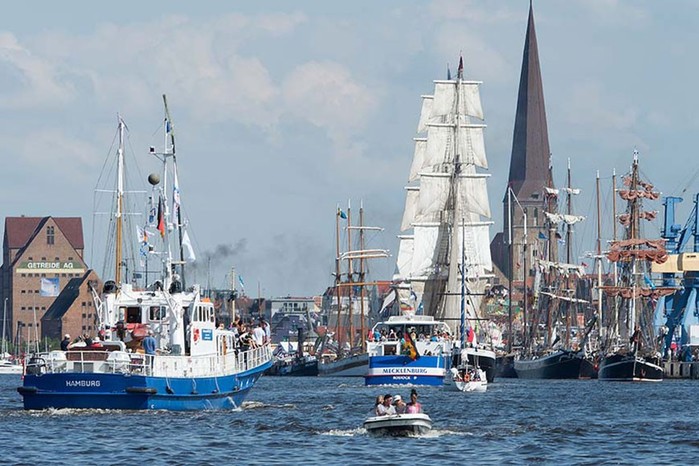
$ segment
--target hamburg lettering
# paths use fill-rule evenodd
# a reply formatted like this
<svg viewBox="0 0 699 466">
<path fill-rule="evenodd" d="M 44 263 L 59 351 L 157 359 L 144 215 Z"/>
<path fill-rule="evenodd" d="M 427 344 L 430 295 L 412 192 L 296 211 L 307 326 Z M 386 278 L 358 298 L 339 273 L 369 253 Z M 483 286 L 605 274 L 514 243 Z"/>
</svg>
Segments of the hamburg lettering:
<svg viewBox="0 0 699 466">
<path fill-rule="evenodd" d="M 67 380 L 66 382 L 66 386 L 69 387 L 100 387 L 100 381 L 98 380 Z"/>
</svg>

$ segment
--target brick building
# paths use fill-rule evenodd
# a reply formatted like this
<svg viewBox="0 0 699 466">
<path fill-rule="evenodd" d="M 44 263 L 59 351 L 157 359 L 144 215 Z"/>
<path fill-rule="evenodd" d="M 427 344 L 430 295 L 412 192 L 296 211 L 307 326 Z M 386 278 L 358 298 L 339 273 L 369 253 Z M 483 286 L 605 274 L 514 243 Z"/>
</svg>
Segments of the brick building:
<svg viewBox="0 0 699 466">
<path fill-rule="evenodd" d="M 71 278 L 41 319 L 41 337 L 51 339 L 61 339 L 64 334 L 70 334 L 73 339 L 82 334 L 88 334 L 93 337 L 97 334 L 95 309 L 90 288 L 91 284 L 96 291 L 102 289 L 102 284 L 94 270 L 89 270 L 79 277 Z"/>
<path fill-rule="evenodd" d="M 3 263 L 0 269 L 0 298 L 7 309 L 6 326 L 6 338 L 22 345 L 42 337 L 41 320 L 61 292 L 72 279 L 87 276 L 87 267 L 83 259 L 84 244 L 81 218 L 75 217 L 6 217 L 3 246 Z M 86 305 L 92 310 L 94 305 L 90 299 Z"/>
</svg>

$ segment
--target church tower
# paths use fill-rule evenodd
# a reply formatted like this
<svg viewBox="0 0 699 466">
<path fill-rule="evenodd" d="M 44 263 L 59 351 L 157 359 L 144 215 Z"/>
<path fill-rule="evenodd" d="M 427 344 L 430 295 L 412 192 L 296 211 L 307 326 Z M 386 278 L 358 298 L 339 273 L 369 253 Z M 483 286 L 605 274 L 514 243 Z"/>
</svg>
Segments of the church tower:
<svg viewBox="0 0 699 466">
<path fill-rule="evenodd" d="M 510 253 L 514 271 L 513 279 L 519 281 L 524 278 L 525 268 L 530 270 L 533 259 L 540 257 L 556 257 L 557 253 L 555 231 L 549 231 L 544 212 L 555 206 L 555 199 L 548 196 L 545 188 L 549 188 L 553 193 L 553 184 L 550 164 L 550 152 L 542 81 L 532 5 L 530 1 L 529 15 L 524 48 L 518 95 L 508 182 L 503 201 L 503 232 L 498 233 L 491 244 L 491 249 L 494 263 L 506 278 L 510 273 Z M 508 247 L 510 234 L 512 238 L 512 251 Z M 524 222 L 526 212 L 526 242 Z M 510 219 L 513 227 L 510 232 Z"/>
</svg>

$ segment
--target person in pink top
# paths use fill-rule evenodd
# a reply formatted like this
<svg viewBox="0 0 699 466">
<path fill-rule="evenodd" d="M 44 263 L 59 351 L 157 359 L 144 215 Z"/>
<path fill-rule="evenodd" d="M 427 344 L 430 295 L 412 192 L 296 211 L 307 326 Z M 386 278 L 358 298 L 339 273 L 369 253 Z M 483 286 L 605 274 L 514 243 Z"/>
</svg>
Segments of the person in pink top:
<svg viewBox="0 0 699 466">
<path fill-rule="evenodd" d="M 421 405 L 417 400 L 418 395 L 415 389 L 412 388 L 410 398 L 411 402 L 407 404 L 407 414 L 413 414 L 422 413 L 422 409 Z"/>
</svg>

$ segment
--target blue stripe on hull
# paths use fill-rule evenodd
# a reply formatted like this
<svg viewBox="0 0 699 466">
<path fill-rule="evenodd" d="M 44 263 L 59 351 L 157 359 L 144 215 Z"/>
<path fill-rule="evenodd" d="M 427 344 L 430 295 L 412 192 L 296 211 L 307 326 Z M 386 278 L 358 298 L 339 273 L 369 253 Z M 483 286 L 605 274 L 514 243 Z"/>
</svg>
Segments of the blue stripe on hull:
<svg viewBox="0 0 699 466">
<path fill-rule="evenodd" d="M 132 410 L 155 409 L 173 410 L 232 409 L 240 406 L 254 384 L 271 364 L 270 362 L 252 370 L 235 375 L 191 379 L 139 376 L 115 374 L 80 373 L 61 373 L 38 375 L 25 375 L 23 387 L 18 389 L 23 396 L 25 409 L 30 410 L 53 408 L 117 409 Z"/>
<path fill-rule="evenodd" d="M 393 376 L 381 376 L 365 377 L 365 386 L 382 385 L 412 385 L 435 386 L 442 386 L 444 377 L 434 376 L 402 376 L 397 375 Z"/>
</svg>

